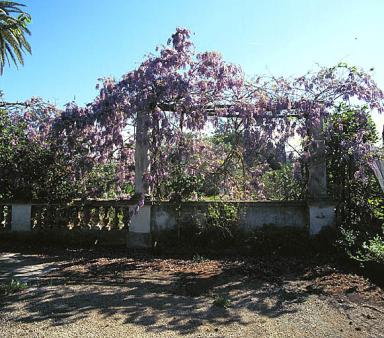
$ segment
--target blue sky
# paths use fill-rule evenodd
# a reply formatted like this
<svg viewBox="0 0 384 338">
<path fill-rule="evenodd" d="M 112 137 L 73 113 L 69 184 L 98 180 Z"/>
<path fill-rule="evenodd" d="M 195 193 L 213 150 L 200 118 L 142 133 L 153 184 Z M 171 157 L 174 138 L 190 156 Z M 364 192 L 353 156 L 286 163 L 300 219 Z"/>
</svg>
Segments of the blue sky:
<svg viewBox="0 0 384 338">
<path fill-rule="evenodd" d="M 24 100 L 32 96 L 40 96 L 61 106 L 74 99 L 81 105 L 91 101 L 96 95 L 95 85 L 98 78 L 111 75 L 118 79 L 126 72 L 136 67 L 148 52 L 152 52 L 156 46 L 165 42 L 178 26 L 187 27 L 194 33 L 193 39 L 198 50 L 219 50 L 227 61 L 241 65 L 247 74 L 298 75 L 317 68 L 317 64 L 330 65 L 343 61 L 368 69 L 374 67 L 374 78 L 384 88 L 384 0 L 272 0 L 268 1 L 246 0 L 196 0 L 192 1 L 170 0 L 35 0 L 19 1 L 27 5 L 27 10 L 32 16 L 30 44 L 34 55 L 25 57 L 25 66 L 18 68 L 6 68 L 0 79 L 0 90 L 4 91 L 7 101 Z"/>
</svg>

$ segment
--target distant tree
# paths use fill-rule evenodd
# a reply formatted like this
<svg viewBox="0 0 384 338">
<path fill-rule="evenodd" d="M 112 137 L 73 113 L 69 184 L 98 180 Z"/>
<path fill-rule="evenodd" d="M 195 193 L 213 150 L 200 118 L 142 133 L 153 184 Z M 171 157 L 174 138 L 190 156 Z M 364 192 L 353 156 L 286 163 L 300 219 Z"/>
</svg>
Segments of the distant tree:
<svg viewBox="0 0 384 338">
<path fill-rule="evenodd" d="M 25 5 L 14 2 L 6 1 L 0 1 L 0 74 L 2 74 L 6 63 L 9 67 L 13 62 L 17 68 L 18 64 L 24 65 L 23 53 L 31 53 L 31 48 L 29 43 L 26 38 L 26 35 L 30 35 L 30 31 L 27 26 L 31 21 L 31 16 L 22 10 Z"/>
</svg>

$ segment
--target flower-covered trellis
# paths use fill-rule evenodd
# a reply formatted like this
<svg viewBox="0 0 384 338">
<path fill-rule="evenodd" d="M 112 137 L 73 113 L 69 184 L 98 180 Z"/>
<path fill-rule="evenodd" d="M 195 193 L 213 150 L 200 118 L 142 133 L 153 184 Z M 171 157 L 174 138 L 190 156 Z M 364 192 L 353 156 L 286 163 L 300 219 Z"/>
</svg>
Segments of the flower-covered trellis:
<svg viewBox="0 0 384 338">
<path fill-rule="evenodd" d="M 260 77 L 248 80 L 240 67 L 226 62 L 217 52 L 197 53 L 190 39 L 190 32 L 183 28 L 178 28 L 166 45 L 159 47 L 155 55 L 150 54 L 138 68 L 124 75 L 119 82 L 109 78 L 103 79 L 99 86 L 100 93 L 96 99 L 85 107 L 80 107 L 73 103 L 68 104 L 63 112 L 47 119 L 44 136 L 55 140 L 57 147 L 64 149 L 69 158 L 82 154 L 82 165 L 86 168 L 96 163 L 106 163 L 112 158 L 119 159 L 119 173 L 121 181 L 132 180 L 137 194 L 145 194 L 166 175 L 165 164 L 169 162 L 166 145 L 183 145 L 184 132 L 188 131 L 197 133 L 206 130 L 207 126 L 215 129 L 225 118 L 236 122 L 236 131 L 241 134 L 244 167 L 257 177 L 253 155 L 272 140 L 285 141 L 298 134 L 302 140 L 302 158 L 309 163 L 309 192 L 311 196 L 326 194 L 325 178 L 325 165 L 322 154 L 327 137 L 328 125 L 323 123 L 340 104 L 359 105 L 360 109 L 357 118 L 366 120 L 370 110 L 376 109 L 381 113 L 384 108 L 384 93 L 377 86 L 370 75 L 354 67 L 342 64 L 292 79 Z M 357 157 L 369 154 L 369 145 L 363 142 L 364 133 L 363 129 L 351 144 L 345 144 L 345 149 Z M 25 110 L 33 111 L 32 104 Z M 25 118 L 30 119 L 29 111 Z"/>
</svg>

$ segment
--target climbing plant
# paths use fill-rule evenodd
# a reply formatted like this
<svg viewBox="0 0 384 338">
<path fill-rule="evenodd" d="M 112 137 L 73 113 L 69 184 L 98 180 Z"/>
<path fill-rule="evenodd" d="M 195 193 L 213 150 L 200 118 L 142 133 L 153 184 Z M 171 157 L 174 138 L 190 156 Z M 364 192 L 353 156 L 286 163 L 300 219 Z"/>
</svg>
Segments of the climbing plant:
<svg viewBox="0 0 384 338">
<path fill-rule="evenodd" d="M 301 137 L 300 163 L 307 163 L 311 155 L 309 150 L 322 128 L 325 140 L 332 129 L 325 122 L 340 104 L 359 106 L 366 109 L 356 109 L 355 119 L 366 119 L 372 109 L 383 112 L 384 94 L 368 73 L 343 63 L 292 79 L 263 77 L 248 79 L 239 66 L 226 62 L 218 52 L 197 52 L 191 40 L 191 33 L 185 28 L 178 28 L 165 45 L 159 46 L 154 54 L 149 54 L 139 66 L 126 74 L 118 81 L 111 78 L 103 78 L 98 85 L 99 94 L 94 101 L 83 107 L 70 103 L 56 116 L 50 118 L 48 123 L 43 123 L 43 133 L 36 134 L 52 141 L 54 149 L 60 150 L 71 168 L 70 175 L 77 180 L 97 165 L 104 165 L 113 160 L 116 164 L 117 185 L 128 181 L 133 182 L 133 167 L 134 136 L 138 120 L 145 121 L 136 138 L 144 138 L 149 147 L 149 165 L 143 176 L 152 191 L 170 177 L 167 167 L 172 160 L 182 164 L 187 136 L 190 132 L 200 137 L 220 128 L 227 131 L 225 149 L 215 162 L 206 161 L 213 171 L 231 168 L 243 178 L 231 180 L 241 187 L 241 198 L 253 196 L 251 192 L 262 188 L 260 177 L 272 166 L 269 154 L 272 145 L 282 144 L 292 137 Z M 357 130 L 350 149 L 356 157 L 363 158 L 370 150 L 370 145 L 363 142 L 364 130 Z M 363 178 L 365 169 L 358 164 L 356 170 Z M 32 109 L 30 105 L 20 109 L 27 112 Z M 171 145 L 181 151 L 167 151 Z"/>
</svg>

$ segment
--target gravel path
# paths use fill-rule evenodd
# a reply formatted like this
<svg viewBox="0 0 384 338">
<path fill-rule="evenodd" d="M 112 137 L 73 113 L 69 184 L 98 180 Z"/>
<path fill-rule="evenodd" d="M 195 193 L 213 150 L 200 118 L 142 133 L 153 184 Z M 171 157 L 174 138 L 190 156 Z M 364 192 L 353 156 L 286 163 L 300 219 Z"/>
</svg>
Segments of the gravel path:
<svg viewBox="0 0 384 338">
<path fill-rule="evenodd" d="M 352 275 L 334 276 L 335 271 L 328 268 L 315 278 L 308 278 L 309 274 L 284 273 L 277 278 L 272 276 L 268 278 L 255 277 L 246 272 L 252 267 L 241 265 L 242 269 L 228 269 L 228 263 L 213 260 L 197 263 L 191 261 L 129 258 L 78 258 L 74 259 L 26 256 L 25 261 L 29 267 L 34 260 L 44 273 L 29 280 L 30 287 L 16 294 L 4 296 L 0 301 L 0 337 L 215 337 L 384 337 L 384 306 L 380 301 L 384 299 L 382 290 L 360 277 Z M 326 290 L 326 286 L 336 282 L 347 276 L 355 291 L 331 293 Z M 11 267 L 9 256 L 1 255 L 0 260 L 0 271 Z M 214 304 L 219 296 L 228 299 L 228 309 Z M 17 255 L 19 269 L 23 262 L 22 255 Z M 338 290 L 335 284 L 331 290 Z"/>
<path fill-rule="evenodd" d="M 38 279 L 44 275 L 56 269 L 61 268 L 51 260 L 53 259 L 44 259 L 44 257 L 35 255 L 26 255 L 18 253 L 2 253 L 0 256 L 0 281 L 5 280 L 15 279 L 24 282 L 32 281 Z"/>
</svg>

